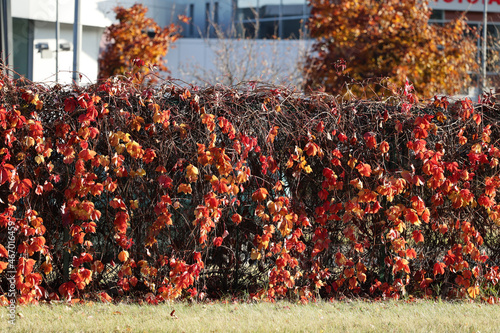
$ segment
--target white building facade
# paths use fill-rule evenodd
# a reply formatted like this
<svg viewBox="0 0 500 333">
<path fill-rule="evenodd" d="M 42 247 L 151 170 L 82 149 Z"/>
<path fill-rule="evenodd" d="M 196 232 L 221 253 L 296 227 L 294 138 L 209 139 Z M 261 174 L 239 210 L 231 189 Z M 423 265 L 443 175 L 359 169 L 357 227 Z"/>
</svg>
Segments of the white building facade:
<svg viewBox="0 0 500 333">
<path fill-rule="evenodd" d="M 8 56 L 14 59 L 10 62 L 11 68 L 20 75 L 37 82 L 56 82 L 56 57 L 59 71 L 59 83 L 71 83 L 73 70 L 73 26 L 75 11 L 75 0 L 13 0 L 11 4 L 12 26 L 12 54 Z M 105 14 L 99 0 L 85 0 L 82 5 L 80 14 L 82 27 L 82 47 L 79 59 L 79 67 L 82 74 L 82 83 L 94 82 L 97 78 L 99 49 L 101 38 L 106 26 L 110 25 L 112 21 Z M 59 45 L 56 45 L 56 12 L 60 26 Z"/>
<path fill-rule="evenodd" d="M 214 85 L 220 79 L 216 72 L 221 60 L 220 48 L 232 44 L 235 54 L 251 58 L 255 68 L 264 63 L 264 69 L 287 68 L 292 71 L 298 71 L 291 63 L 296 63 L 312 43 L 308 38 L 304 27 L 311 12 L 306 0 L 123 0 L 81 0 L 82 50 L 80 56 L 79 69 L 82 74 L 82 83 L 93 82 L 97 79 L 99 53 L 104 29 L 115 21 L 113 8 L 117 6 L 129 7 L 138 2 L 149 8 L 148 15 L 162 27 L 175 22 L 182 27 L 182 38 L 177 41 L 167 55 L 166 60 L 172 77 L 191 83 L 204 75 L 197 75 L 203 72 L 207 80 L 211 78 Z M 18 73 L 33 81 L 55 82 L 57 56 L 59 83 L 71 83 L 73 67 L 73 29 L 75 0 L 0 0 L 1 4 L 9 1 L 11 8 L 13 44 L 9 52 L 10 66 Z M 481 31 L 484 5 L 482 0 L 432 0 L 428 3 L 433 10 L 431 22 L 444 23 L 466 12 L 469 24 Z M 488 0 L 488 35 L 500 40 L 500 0 Z M 227 41 L 243 35 L 258 38 L 259 42 Z M 59 45 L 56 45 L 55 33 L 57 8 L 59 8 L 58 16 L 60 25 Z M 286 83 L 286 77 L 290 77 L 290 73 L 282 73 L 277 83 Z M 179 14 L 190 18 L 189 24 L 179 21 Z M 239 61 L 239 67 L 250 66 L 249 61 Z M 220 34 L 215 31 L 214 26 L 220 27 Z M 225 37 L 226 41 L 218 41 L 218 37 Z M 261 75 L 264 80 L 270 76 Z"/>
</svg>

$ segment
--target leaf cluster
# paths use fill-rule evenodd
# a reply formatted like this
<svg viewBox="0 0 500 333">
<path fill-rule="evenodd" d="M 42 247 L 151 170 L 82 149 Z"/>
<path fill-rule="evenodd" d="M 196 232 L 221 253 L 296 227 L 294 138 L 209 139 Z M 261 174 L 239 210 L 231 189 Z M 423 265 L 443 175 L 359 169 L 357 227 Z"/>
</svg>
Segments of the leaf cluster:
<svg viewBox="0 0 500 333">
<path fill-rule="evenodd" d="M 412 0 L 407 1 L 345 0 L 338 1 L 312 0 L 309 4 L 313 7 L 308 25 L 311 35 L 316 41 L 305 65 L 306 86 L 314 90 L 321 88 L 328 92 L 336 94 L 343 93 L 350 89 L 357 90 L 356 83 L 372 81 L 364 91 L 368 97 L 382 94 L 377 84 L 380 79 L 387 79 L 389 88 L 402 86 L 406 80 L 412 81 L 419 95 L 429 97 L 441 93 L 453 95 L 462 91 L 470 85 L 470 73 L 477 70 L 476 53 L 476 39 L 462 17 L 442 25 L 429 24 L 431 10 L 428 6 L 428 1 Z M 344 69 L 334 65 L 343 62 Z"/>
<path fill-rule="evenodd" d="M 0 239 L 1 301 L 7 303 L 9 271 L 14 271 L 19 303 L 61 300 L 74 301 L 97 299 L 107 302 L 126 298 L 153 304 L 179 298 L 201 299 L 246 293 L 251 299 L 272 301 L 283 298 L 306 302 L 323 297 L 365 296 L 377 299 L 440 296 L 498 301 L 500 205 L 496 201 L 499 177 L 499 112 L 493 96 L 485 95 L 479 105 L 467 100 L 451 101 L 444 97 L 418 104 L 410 85 L 387 102 L 353 101 L 341 102 L 325 93 L 305 95 L 284 88 L 249 83 L 234 87 L 219 86 L 202 89 L 181 87 L 168 82 L 158 87 L 144 87 L 129 81 L 110 79 L 88 87 L 47 87 L 35 84 L 23 84 L 3 75 L 0 85 Z M 15 251 L 11 251 L 11 235 L 15 236 Z"/>
</svg>

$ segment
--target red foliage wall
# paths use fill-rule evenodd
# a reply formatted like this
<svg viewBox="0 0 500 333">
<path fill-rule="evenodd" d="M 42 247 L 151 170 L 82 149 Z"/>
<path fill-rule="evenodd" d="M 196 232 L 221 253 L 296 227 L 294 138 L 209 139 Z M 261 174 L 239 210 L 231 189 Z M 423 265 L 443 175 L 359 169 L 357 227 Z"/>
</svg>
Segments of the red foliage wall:
<svg viewBox="0 0 500 333">
<path fill-rule="evenodd" d="M 143 89 L 127 82 L 110 80 L 94 86 L 69 88 L 22 85 L 3 76 L 0 91 L 0 279 L 3 304 L 8 301 L 9 277 L 14 276 L 19 303 L 34 303 L 56 299 L 109 301 L 127 297 L 155 304 L 168 299 L 217 297 L 248 292 L 251 298 L 273 300 L 287 297 L 305 302 L 320 297 L 363 296 L 377 298 L 426 297 L 475 298 L 498 302 L 500 205 L 496 204 L 500 132 L 498 128 L 499 113 L 492 96 L 484 96 L 479 105 L 467 100 L 451 102 L 444 98 L 418 105 L 409 85 L 389 102 L 350 101 L 339 104 L 334 97 L 324 94 L 301 95 L 283 88 L 248 85 L 237 90 L 224 87 L 188 90 L 171 84 Z"/>
</svg>

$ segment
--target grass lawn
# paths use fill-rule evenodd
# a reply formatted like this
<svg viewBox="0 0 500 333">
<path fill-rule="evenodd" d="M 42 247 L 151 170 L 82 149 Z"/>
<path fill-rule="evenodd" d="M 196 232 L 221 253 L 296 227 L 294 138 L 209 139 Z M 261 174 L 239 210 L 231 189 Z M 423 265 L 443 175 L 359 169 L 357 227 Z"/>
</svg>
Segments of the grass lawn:
<svg viewBox="0 0 500 333">
<path fill-rule="evenodd" d="M 0 331 L 23 332 L 500 332 L 500 306 L 484 304 L 459 302 L 455 303 L 427 301 L 418 301 L 413 303 L 397 302 L 378 302 L 348 301 L 302 305 L 284 302 L 272 303 L 204 304 L 172 303 L 155 306 L 94 304 L 69 306 L 63 305 L 21 306 L 16 309 L 18 313 L 14 326 L 8 323 L 6 308 L 0 310 Z"/>
</svg>

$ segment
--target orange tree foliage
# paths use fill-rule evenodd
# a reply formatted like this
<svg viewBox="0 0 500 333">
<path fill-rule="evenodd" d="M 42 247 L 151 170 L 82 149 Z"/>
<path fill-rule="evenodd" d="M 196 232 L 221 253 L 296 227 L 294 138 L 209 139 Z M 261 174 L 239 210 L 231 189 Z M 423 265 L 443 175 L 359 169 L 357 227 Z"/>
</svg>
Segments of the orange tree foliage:
<svg viewBox="0 0 500 333">
<path fill-rule="evenodd" d="M 63 299 L 68 301 L 132 299 L 153 304 L 179 298 L 203 299 L 247 291 L 252 299 L 273 300 L 285 298 L 306 302 L 321 297 L 363 296 L 378 299 L 405 296 L 467 298 L 498 302 L 500 207 L 496 200 L 500 182 L 499 169 L 500 149 L 499 110 L 491 96 L 483 96 L 482 104 L 474 105 L 468 99 L 451 103 L 444 98 L 416 106 L 410 86 L 390 104 L 354 101 L 340 105 L 330 94 L 304 96 L 282 88 L 247 86 L 236 90 L 220 86 L 199 90 L 170 85 L 144 88 L 126 81 L 111 79 L 90 87 L 49 87 L 20 84 L 5 76 L 0 79 L 0 302 L 7 305 L 12 280 L 19 304 Z"/>
<path fill-rule="evenodd" d="M 116 18 L 119 22 L 108 27 L 105 32 L 105 37 L 108 44 L 106 48 L 100 56 L 99 63 L 99 79 L 105 79 L 111 76 L 132 73 L 136 75 L 136 79 L 140 82 L 142 81 L 142 76 L 150 72 L 150 67 L 154 66 L 163 71 L 167 71 L 167 67 L 164 64 L 164 57 L 168 51 L 170 46 L 178 38 L 179 27 L 173 24 L 163 28 L 161 28 L 153 19 L 145 17 L 148 9 L 140 4 L 136 4 L 129 8 L 124 8 L 119 6 L 115 8 Z"/>
<path fill-rule="evenodd" d="M 407 79 L 414 83 L 416 91 L 421 95 L 429 97 L 441 93 L 454 94 L 469 86 L 470 79 L 469 72 L 476 70 L 476 40 L 466 36 L 467 25 L 463 19 L 458 19 L 443 26 L 428 23 L 431 12 L 427 1 L 415 0 L 402 1 L 398 0 L 341 0 L 337 1 L 325 0 L 311 0 L 311 15 L 308 25 L 311 37 L 317 39 L 305 64 L 306 86 L 314 89 L 325 88 L 328 93 L 345 93 L 347 84 L 364 82 L 368 79 L 375 81 L 387 78 L 389 85 L 400 87 Z M 362 91 L 369 96 L 380 93 L 380 85 L 371 85 Z M 359 93 L 359 87 L 351 84 L 350 89 Z"/>
</svg>

